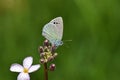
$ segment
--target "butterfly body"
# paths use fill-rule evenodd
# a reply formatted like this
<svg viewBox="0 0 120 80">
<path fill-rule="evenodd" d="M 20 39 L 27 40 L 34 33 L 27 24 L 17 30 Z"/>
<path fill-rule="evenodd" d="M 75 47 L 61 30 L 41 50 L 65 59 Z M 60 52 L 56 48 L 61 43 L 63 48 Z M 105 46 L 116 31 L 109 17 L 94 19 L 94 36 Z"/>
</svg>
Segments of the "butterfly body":
<svg viewBox="0 0 120 80">
<path fill-rule="evenodd" d="M 43 27 L 42 35 L 48 40 L 49 40 L 52 45 L 57 47 L 63 44 L 64 43 L 60 40 L 62 40 L 63 32 L 63 22 L 62 17 L 59 17 L 55 18 L 48 23 Z"/>
</svg>

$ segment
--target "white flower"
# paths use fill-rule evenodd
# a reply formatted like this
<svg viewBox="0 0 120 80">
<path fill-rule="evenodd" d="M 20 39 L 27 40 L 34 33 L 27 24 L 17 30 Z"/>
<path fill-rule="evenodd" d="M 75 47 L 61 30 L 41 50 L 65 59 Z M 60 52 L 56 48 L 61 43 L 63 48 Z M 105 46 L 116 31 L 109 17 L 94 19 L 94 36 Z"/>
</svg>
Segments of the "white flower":
<svg viewBox="0 0 120 80">
<path fill-rule="evenodd" d="M 32 65 L 33 61 L 33 58 L 31 57 L 26 57 L 23 61 L 23 66 L 22 66 L 19 64 L 15 63 L 11 65 L 10 70 L 10 71 L 15 72 L 20 72 L 17 78 L 17 80 L 30 80 L 29 72 L 30 73 L 31 73 L 38 70 L 40 68 L 40 64 L 34 65 Z"/>
</svg>

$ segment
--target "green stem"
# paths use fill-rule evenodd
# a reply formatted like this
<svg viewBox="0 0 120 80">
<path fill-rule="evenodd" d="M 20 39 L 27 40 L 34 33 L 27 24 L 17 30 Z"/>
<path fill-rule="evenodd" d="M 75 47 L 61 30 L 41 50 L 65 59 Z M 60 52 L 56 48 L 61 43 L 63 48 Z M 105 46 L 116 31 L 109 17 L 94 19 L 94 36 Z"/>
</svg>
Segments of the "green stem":
<svg viewBox="0 0 120 80">
<path fill-rule="evenodd" d="M 47 63 L 44 63 L 44 80 L 48 80 L 48 74 Z"/>
</svg>

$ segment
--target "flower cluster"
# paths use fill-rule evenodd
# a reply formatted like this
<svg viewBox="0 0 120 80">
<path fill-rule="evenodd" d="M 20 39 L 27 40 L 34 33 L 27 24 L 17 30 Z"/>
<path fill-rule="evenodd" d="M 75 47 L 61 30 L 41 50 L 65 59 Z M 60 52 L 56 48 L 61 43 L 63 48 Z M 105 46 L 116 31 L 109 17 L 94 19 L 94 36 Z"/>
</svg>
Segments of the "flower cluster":
<svg viewBox="0 0 120 80">
<path fill-rule="evenodd" d="M 39 50 L 40 56 L 41 57 L 40 62 L 42 64 L 47 63 L 52 61 L 56 58 L 57 54 L 55 51 L 56 50 L 56 46 L 51 45 L 49 41 L 47 40 L 45 40 L 42 47 L 41 45 L 38 50 Z M 55 67 L 55 64 L 52 63 L 49 68 L 49 70 L 54 71 Z"/>
</svg>

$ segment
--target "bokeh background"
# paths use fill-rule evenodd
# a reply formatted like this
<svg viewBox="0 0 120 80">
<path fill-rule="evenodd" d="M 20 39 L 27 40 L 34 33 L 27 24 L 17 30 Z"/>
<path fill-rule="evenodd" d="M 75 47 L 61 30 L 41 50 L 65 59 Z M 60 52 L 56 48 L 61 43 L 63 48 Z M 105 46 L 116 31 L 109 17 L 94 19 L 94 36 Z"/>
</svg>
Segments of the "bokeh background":
<svg viewBox="0 0 120 80">
<path fill-rule="evenodd" d="M 120 80 L 120 1 L 118 0 L 0 0 L 0 80 L 16 80 L 18 73 L 14 73 L 10 72 L 9 68 L 12 63 L 18 63 L 22 64 L 22 60 L 26 57 L 29 56 L 33 56 L 34 60 L 34 64 L 38 64 L 39 60 L 38 47 L 43 44 L 44 38 L 41 34 L 43 26 L 47 23 L 52 19 L 56 17 L 60 16 L 63 18 L 64 22 L 64 33 L 63 37 L 64 45 L 60 46 L 57 50 L 59 54 L 55 61 L 52 62 L 55 63 L 57 67 L 55 71 L 53 72 L 49 72 L 49 80 Z M 42 80 L 44 79 L 43 70 L 43 66 L 41 66 L 40 70 L 36 71 L 38 72 L 31 73 L 31 80 Z M 71 41 L 66 41 L 68 40 L 73 40 Z"/>
</svg>

